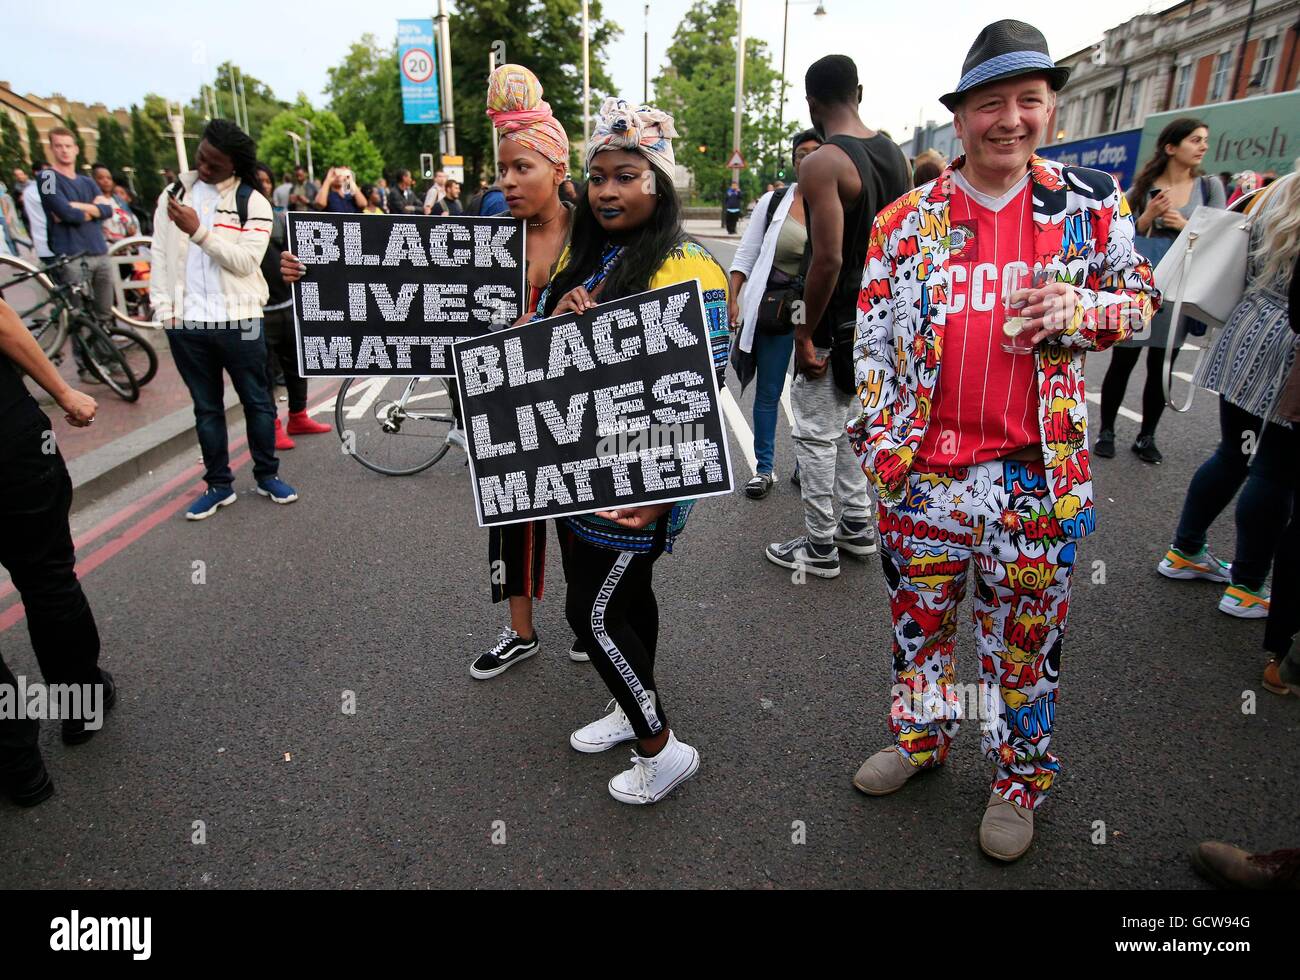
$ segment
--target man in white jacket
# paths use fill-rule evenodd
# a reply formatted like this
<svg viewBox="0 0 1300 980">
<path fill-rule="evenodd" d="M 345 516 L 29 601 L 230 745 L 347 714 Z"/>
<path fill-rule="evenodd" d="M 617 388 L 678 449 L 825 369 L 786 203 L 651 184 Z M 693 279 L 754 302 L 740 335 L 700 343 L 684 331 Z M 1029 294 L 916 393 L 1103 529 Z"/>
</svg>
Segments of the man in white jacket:
<svg viewBox="0 0 1300 980">
<path fill-rule="evenodd" d="M 155 216 L 150 293 L 157 317 L 164 324 L 176 366 L 192 395 L 208 490 L 187 509 L 186 519 L 201 520 L 235 501 L 225 419 L 223 371 L 229 374 L 243 406 L 257 492 L 283 505 L 297 500 L 297 492 L 279 478 L 274 445 L 275 410 L 265 383 L 266 346 L 262 330 L 262 309 L 269 291 L 259 268 L 273 223 L 272 205 L 256 188 L 256 148 L 251 138 L 230 121 L 217 119 L 207 125 L 196 155 L 196 170 L 181 176 L 160 198 Z"/>
</svg>

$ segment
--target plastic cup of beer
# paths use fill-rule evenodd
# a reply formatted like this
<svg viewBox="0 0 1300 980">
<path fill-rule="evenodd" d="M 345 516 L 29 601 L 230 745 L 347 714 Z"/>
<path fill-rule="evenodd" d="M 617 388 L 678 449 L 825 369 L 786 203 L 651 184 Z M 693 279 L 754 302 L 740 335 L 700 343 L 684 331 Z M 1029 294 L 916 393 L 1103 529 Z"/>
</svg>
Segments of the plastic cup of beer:
<svg viewBox="0 0 1300 980">
<path fill-rule="evenodd" d="M 1028 354 L 1033 352 L 1034 346 L 1029 339 L 1037 332 L 1030 327 L 1030 322 L 1022 313 L 1028 302 L 1028 292 L 1035 284 L 1033 273 L 1026 265 L 1016 263 L 1006 267 L 1002 280 L 1002 299 L 1003 321 L 1001 326 L 1002 336 L 1002 350 L 1012 354 Z"/>
</svg>

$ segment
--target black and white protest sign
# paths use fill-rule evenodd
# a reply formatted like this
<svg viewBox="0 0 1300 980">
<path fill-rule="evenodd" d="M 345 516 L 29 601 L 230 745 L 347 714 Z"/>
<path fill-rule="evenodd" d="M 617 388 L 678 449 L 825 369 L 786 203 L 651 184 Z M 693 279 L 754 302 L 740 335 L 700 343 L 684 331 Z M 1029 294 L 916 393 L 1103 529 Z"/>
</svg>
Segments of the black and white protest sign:
<svg viewBox="0 0 1300 980">
<path fill-rule="evenodd" d="M 300 368 L 302 376 L 449 376 L 454 373 L 449 359 L 450 345 L 459 339 L 477 337 L 515 322 L 526 307 L 524 221 L 511 218 L 378 215 L 290 212 L 288 218 L 289 249 L 307 266 L 304 277 L 292 286 Z"/>
<path fill-rule="evenodd" d="M 732 490 L 730 458 L 699 282 L 693 280 L 599 305 L 582 315 L 567 314 L 455 344 L 453 354 L 479 523 L 488 526 L 728 493 Z"/>
</svg>

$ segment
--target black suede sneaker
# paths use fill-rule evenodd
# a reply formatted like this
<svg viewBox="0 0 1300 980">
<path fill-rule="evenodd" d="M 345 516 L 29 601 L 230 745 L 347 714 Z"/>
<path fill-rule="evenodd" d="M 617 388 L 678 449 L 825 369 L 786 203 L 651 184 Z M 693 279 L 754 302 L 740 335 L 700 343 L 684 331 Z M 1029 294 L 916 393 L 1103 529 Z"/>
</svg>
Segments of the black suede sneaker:
<svg viewBox="0 0 1300 980">
<path fill-rule="evenodd" d="M 744 488 L 744 493 L 749 499 L 764 499 L 771 491 L 775 482 L 771 473 L 758 473 L 748 481 Z"/>
<path fill-rule="evenodd" d="M 1113 458 L 1115 455 L 1115 434 L 1113 429 L 1102 429 L 1099 434 L 1097 441 L 1093 449 L 1093 455 L 1102 458 Z"/>
<path fill-rule="evenodd" d="M 1160 464 L 1163 460 L 1163 455 L 1156 446 L 1152 434 L 1140 434 L 1131 449 L 1144 462 L 1152 464 Z"/>
<path fill-rule="evenodd" d="M 90 729 L 86 728 L 84 719 L 64 719 L 61 732 L 63 743 L 70 746 L 82 744 L 90 740 L 99 729 Z M 100 668 L 101 682 L 104 686 L 102 709 L 104 717 L 114 707 L 117 699 L 116 694 L 116 687 L 111 674 Z M 105 720 L 101 717 L 101 723 Z"/>
<path fill-rule="evenodd" d="M 539 636 L 535 633 L 531 640 L 525 640 L 510 627 L 506 627 L 491 648 L 474 661 L 470 668 L 471 675 L 476 679 L 489 679 L 499 675 L 518 662 L 536 654 L 539 649 Z"/>
</svg>

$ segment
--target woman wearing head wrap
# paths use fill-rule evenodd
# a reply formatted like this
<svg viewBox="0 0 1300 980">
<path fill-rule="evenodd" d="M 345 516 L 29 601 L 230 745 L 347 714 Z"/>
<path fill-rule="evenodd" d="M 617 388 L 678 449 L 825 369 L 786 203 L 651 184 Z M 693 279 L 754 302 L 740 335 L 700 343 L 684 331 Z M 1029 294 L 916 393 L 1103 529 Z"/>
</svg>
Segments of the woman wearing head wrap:
<svg viewBox="0 0 1300 980">
<path fill-rule="evenodd" d="M 685 501 L 613 510 L 559 519 L 567 585 L 566 616 L 617 704 L 615 711 L 570 735 L 573 749 L 596 753 L 635 739 L 632 768 L 610 779 L 609 791 L 619 802 L 653 804 L 697 771 L 699 752 L 676 739 L 667 722 L 661 688 L 654 677 L 660 611 L 652 587 L 653 564 L 684 529 L 693 501 Z M 588 182 L 575 210 L 570 245 L 560 260 L 559 270 L 539 302 L 536 318 L 586 311 L 598 303 L 692 280 L 701 286 L 719 384 L 728 354 L 727 278 L 712 256 L 682 231 L 679 202 L 673 187 L 673 120 L 666 112 L 610 98 L 603 105 L 587 151 Z M 599 367 L 590 384 L 602 385 Z"/>
<path fill-rule="evenodd" d="M 558 189 L 566 178 L 569 162 L 569 146 L 566 132 L 542 97 L 542 85 L 527 67 L 506 63 L 491 73 L 487 95 L 487 113 L 500 136 L 497 183 L 512 216 L 526 221 L 528 298 L 525 318 L 531 315 L 568 238 L 573 206 L 562 204 Z M 543 598 L 546 542 L 545 522 L 524 522 L 489 529 L 489 565 L 493 603 L 509 600 L 510 625 L 504 628 L 494 644 L 471 664 L 470 674 L 477 679 L 491 679 L 539 650 L 539 640 L 533 621 L 533 600 Z M 578 662 L 590 659 L 578 642 L 570 648 L 570 658 Z"/>
</svg>

